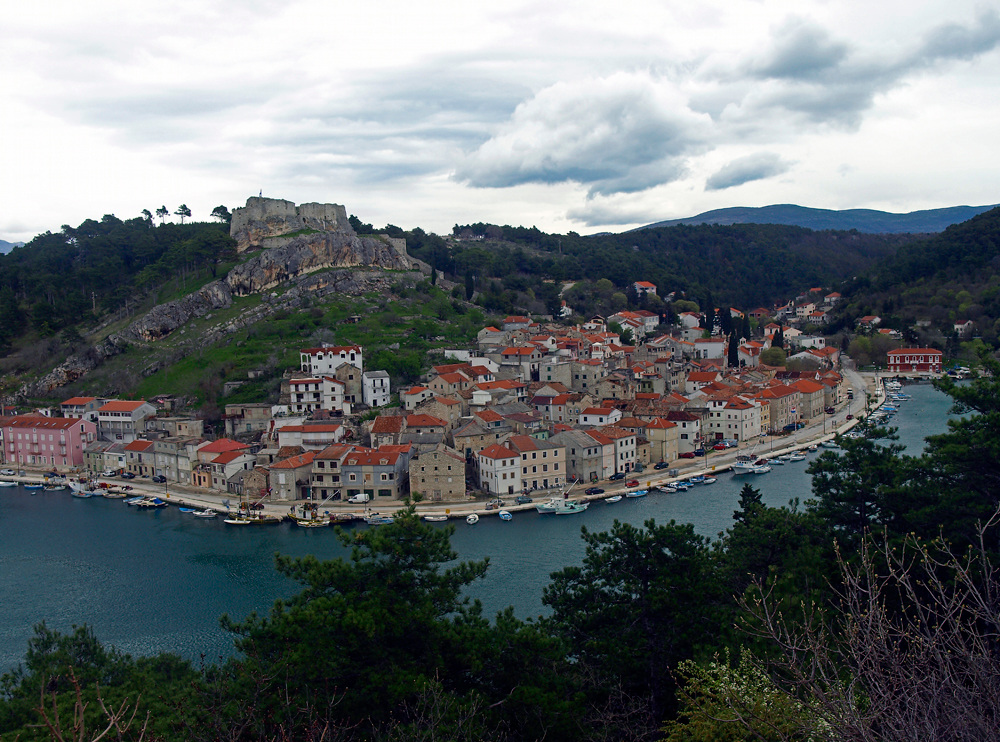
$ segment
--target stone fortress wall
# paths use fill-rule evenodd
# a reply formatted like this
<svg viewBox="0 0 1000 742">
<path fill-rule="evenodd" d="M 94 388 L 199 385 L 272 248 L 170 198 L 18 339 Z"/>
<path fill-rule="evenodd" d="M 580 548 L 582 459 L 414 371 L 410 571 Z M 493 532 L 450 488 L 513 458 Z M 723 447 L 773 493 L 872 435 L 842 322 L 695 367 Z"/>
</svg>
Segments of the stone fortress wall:
<svg viewBox="0 0 1000 742">
<path fill-rule="evenodd" d="M 237 242 L 237 251 L 241 252 L 260 247 L 276 247 L 283 243 L 282 236 L 308 229 L 323 232 L 347 230 L 351 231 L 345 206 L 336 204 L 307 203 L 297 206 L 291 201 L 261 197 L 249 197 L 245 206 L 233 209 L 230 234 Z"/>
</svg>

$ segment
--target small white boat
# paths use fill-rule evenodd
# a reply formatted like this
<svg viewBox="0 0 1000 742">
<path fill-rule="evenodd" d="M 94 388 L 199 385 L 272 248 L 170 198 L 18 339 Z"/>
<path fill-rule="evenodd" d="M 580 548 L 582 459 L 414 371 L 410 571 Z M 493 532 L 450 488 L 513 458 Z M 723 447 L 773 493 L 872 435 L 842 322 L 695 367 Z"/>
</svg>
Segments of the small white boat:
<svg viewBox="0 0 1000 742">
<path fill-rule="evenodd" d="M 509 511 L 505 510 L 500 510 L 498 514 L 500 519 L 504 521 L 512 521 L 512 515 Z"/>
<path fill-rule="evenodd" d="M 807 448 L 807 450 L 811 452 L 815 452 L 818 451 L 818 446 L 815 444 L 810 444 Z"/>
<path fill-rule="evenodd" d="M 430 522 L 443 522 L 448 520 L 448 516 L 439 514 L 427 514 L 422 516 L 422 520 Z"/>
<path fill-rule="evenodd" d="M 72 497 L 83 499 L 86 499 L 94 497 L 94 493 L 90 491 L 81 490 L 79 491 L 72 491 L 71 493 Z"/>
<path fill-rule="evenodd" d="M 783 465 L 786 463 L 783 457 L 776 457 L 769 460 L 770 465 L 771 464 L 779 465 Z"/>
<path fill-rule="evenodd" d="M 366 524 L 371 525 L 386 525 L 394 523 L 393 516 L 386 515 L 382 515 L 378 513 L 372 513 L 364 517 Z"/>
<path fill-rule="evenodd" d="M 135 497 L 124 499 L 124 503 L 129 506 L 136 505 L 144 499 L 144 496 L 137 496 Z"/>
<path fill-rule="evenodd" d="M 802 461 L 806 459 L 805 455 L 799 452 L 795 452 L 788 455 L 788 462 L 797 462 Z"/>
<path fill-rule="evenodd" d="M 702 484 L 707 485 L 712 484 L 717 482 L 717 478 L 709 476 L 705 478 Z"/>
<path fill-rule="evenodd" d="M 626 498 L 639 498 L 647 496 L 649 490 L 635 490 L 633 491 L 628 491 L 626 494 Z"/>
<path fill-rule="evenodd" d="M 604 499 L 605 503 L 617 503 L 623 499 L 622 495 L 614 495 L 610 497 Z"/>
<path fill-rule="evenodd" d="M 0 487 L 12 487 L 16 486 L 17 483 L 12 481 L 0 481 Z"/>
<path fill-rule="evenodd" d="M 770 465 L 766 464 L 757 466 L 753 469 L 751 473 L 756 475 L 770 473 L 771 469 Z"/>
<path fill-rule="evenodd" d="M 664 484 L 654 487 L 659 491 L 670 494 L 675 494 L 678 490 L 674 485 L 670 484 Z"/>
<path fill-rule="evenodd" d="M 470 513 L 466 518 L 466 522 L 469 524 L 476 524 L 479 520 L 479 516 L 475 513 Z"/>
<path fill-rule="evenodd" d="M 217 512 L 211 509 L 204 509 L 206 510 L 196 511 L 193 514 L 194 517 L 200 518 L 213 519 L 217 516 Z"/>
</svg>

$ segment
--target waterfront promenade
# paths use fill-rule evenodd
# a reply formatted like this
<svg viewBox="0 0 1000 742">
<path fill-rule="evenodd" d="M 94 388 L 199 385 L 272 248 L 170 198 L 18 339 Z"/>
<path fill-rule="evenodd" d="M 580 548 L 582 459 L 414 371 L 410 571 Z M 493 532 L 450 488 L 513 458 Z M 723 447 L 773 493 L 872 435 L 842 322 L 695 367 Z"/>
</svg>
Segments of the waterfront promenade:
<svg viewBox="0 0 1000 742">
<path fill-rule="evenodd" d="M 771 458 L 829 440 L 848 431 L 857 424 L 867 405 L 872 409 L 882 404 L 885 398 L 880 378 L 875 374 L 844 369 L 845 383 L 855 390 L 854 399 L 843 402 L 833 415 L 823 415 L 812 420 L 801 429 L 784 436 L 765 436 L 723 451 L 706 450 L 705 456 L 692 459 L 680 459 L 668 469 L 648 469 L 627 476 L 639 480 L 641 488 L 651 488 L 700 474 L 722 473 L 731 469 L 737 455 L 750 451 L 762 457 Z M 237 512 L 239 499 L 237 495 L 173 483 L 159 485 L 145 479 L 124 480 L 98 477 L 98 481 L 117 486 L 129 485 L 136 495 L 159 496 L 172 505 L 214 509 L 220 513 Z M 403 506 L 400 501 L 372 502 L 366 506 L 337 501 L 296 500 L 281 502 L 263 501 L 263 513 L 283 517 L 306 506 L 317 505 L 332 514 L 351 515 L 360 518 L 373 511 L 389 516 Z M 493 495 L 459 501 L 418 503 L 417 510 L 422 515 L 444 515 L 450 518 L 464 518 L 473 512 L 481 517 L 499 514 L 497 509 L 486 509 L 486 504 Z M 587 495 L 583 490 L 587 485 L 580 483 L 571 488 L 569 495 L 579 501 L 601 500 L 616 494 L 624 494 L 630 489 L 622 481 L 597 483 L 605 490 L 601 495 Z M 22 469 L 24 476 L 4 477 L 21 483 L 42 482 L 46 480 L 42 471 Z M 534 509 L 534 503 L 519 505 L 513 502 L 514 495 L 508 495 L 504 509 L 512 512 Z M 530 492 L 536 502 L 558 495 L 560 490 Z"/>
</svg>

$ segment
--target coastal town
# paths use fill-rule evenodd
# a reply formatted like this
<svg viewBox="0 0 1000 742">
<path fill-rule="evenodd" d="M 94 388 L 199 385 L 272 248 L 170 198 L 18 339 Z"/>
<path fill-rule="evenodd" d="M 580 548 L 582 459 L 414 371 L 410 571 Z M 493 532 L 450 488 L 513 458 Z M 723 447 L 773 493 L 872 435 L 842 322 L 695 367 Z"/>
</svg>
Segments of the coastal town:
<svg viewBox="0 0 1000 742">
<path fill-rule="evenodd" d="M 326 345 L 301 349 L 299 368 L 287 370 L 279 401 L 225 406 L 225 435 L 207 436 L 202 419 L 173 413 L 174 400 L 167 396 L 138 400 L 71 397 L 55 408 L 21 412 L 6 409 L 0 427 L 5 475 L 68 477 L 81 481 L 134 480 L 205 503 L 295 511 L 340 504 L 392 510 L 412 495 L 431 505 L 494 509 L 504 496 L 524 504 L 569 490 L 631 480 L 644 470 L 671 473 L 731 449 L 750 450 L 767 439 L 773 445 L 811 423 L 831 434 L 864 407 L 868 389 L 855 389 L 842 368 L 840 349 L 827 346 L 822 336 L 804 334 L 798 327 L 816 324 L 839 297 L 813 289 L 786 306 L 742 312 L 730 310 L 734 321 L 754 320 L 757 331 L 733 348 L 717 326 L 702 328 L 706 316 L 686 311 L 665 334 L 661 316 L 647 311 L 623 311 L 573 326 L 512 315 L 479 331 L 476 347 L 446 350 L 447 363 L 434 366 L 421 384 L 392 390 L 387 372 L 365 368 L 363 347 Z M 942 352 L 926 348 L 903 348 L 888 352 L 888 375 L 939 375 L 942 370 Z M 799 370 L 761 364 L 761 354 L 779 341 Z M 654 284 L 638 281 L 633 290 L 656 293 Z"/>
</svg>

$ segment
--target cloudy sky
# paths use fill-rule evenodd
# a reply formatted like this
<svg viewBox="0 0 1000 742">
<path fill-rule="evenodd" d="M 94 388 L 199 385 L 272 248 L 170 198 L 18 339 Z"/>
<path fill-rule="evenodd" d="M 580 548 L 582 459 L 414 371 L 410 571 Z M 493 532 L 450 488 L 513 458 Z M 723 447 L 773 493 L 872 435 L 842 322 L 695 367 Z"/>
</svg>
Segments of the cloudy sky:
<svg viewBox="0 0 1000 742">
<path fill-rule="evenodd" d="M 110 212 L 123 219 L 185 202 L 200 220 L 221 204 L 234 209 L 252 195 L 343 204 L 366 222 L 448 233 L 453 224 L 477 221 L 531 226 L 554 232 L 617 230 L 723 207 L 791 203 L 824 208 L 873 208 L 894 211 L 1000 202 L 1000 16 L 995 3 L 895 0 L 703 0 L 534 2 L 273 0 L 140 2 L 133 0 L 39 1 L 6 5 L 0 27 L 0 190 L 0 239 L 21 240 Z"/>
</svg>

